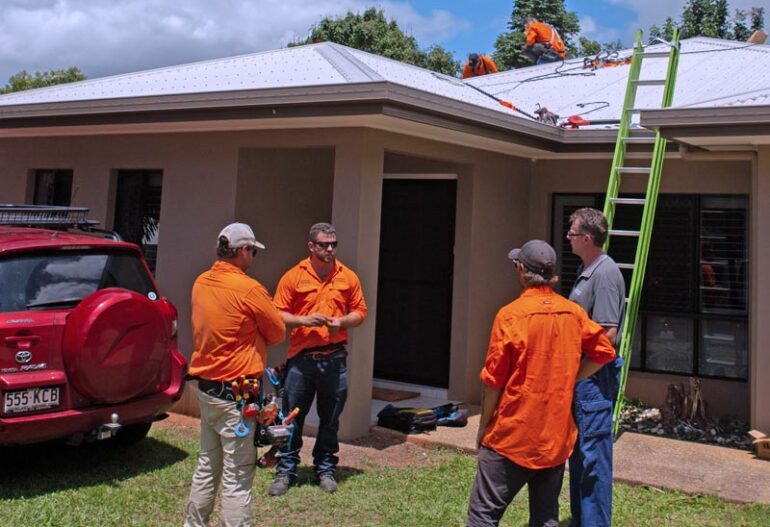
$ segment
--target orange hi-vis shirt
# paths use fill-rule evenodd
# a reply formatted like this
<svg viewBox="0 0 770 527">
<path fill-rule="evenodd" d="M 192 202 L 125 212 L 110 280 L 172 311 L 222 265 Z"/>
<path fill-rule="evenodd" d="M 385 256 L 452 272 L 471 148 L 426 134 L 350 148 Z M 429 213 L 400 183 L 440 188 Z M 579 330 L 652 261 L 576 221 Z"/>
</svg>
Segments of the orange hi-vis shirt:
<svg viewBox="0 0 770 527">
<path fill-rule="evenodd" d="M 604 364 L 614 359 L 615 351 L 601 326 L 591 320 L 581 306 L 558 295 L 548 286 L 528 287 L 518 299 L 499 310 L 493 324 L 486 362 L 480 374 L 481 380 L 489 386 L 503 389 L 497 408 L 486 429 L 482 444 L 517 464 L 526 468 L 539 469 L 557 466 L 565 462 L 571 454 L 577 434 L 572 415 L 572 403 L 575 380 L 583 353 L 596 363 Z"/>
<path fill-rule="evenodd" d="M 466 61 L 462 69 L 462 78 L 464 79 L 491 73 L 497 73 L 498 71 L 496 65 L 492 59 L 485 55 L 480 55 L 475 68 L 471 68 L 470 62 Z"/>
<path fill-rule="evenodd" d="M 306 316 L 316 312 L 331 317 L 341 317 L 352 312 L 358 312 L 365 320 L 367 309 L 359 279 L 354 272 L 335 259 L 333 269 L 325 281 L 321 280 L 314 270 L 309 257 L 285 273 L 280 280 L 275 293 L 274 302 L 278 309 L 295 315 Z M 326 326 L 310 327 L 299 326 L 292 329 L 290 337 L 290 345 L 288 351 L 288 358 L 292 358 L 302 350 L 347 341 L 348 333 L 344 327 L 331 334 Z"/>
<path fill-rule="evenodd" d="M 526 42 L 526 46 L 531 46 L 537 43 L 546 44 L 550 44 L 550 48 L 564 58 L 566 57 L 564 42 L 556 29 L 551 25 L 541 22 L 533 22 L 527 27 Z"/>
<path fill-rule="evenodd" d="M 218 259 L 209 270 L 201 274 L 194 283 L 191 300 L 193 343 L 194 350 L 190 361 L 189 374 L 204 379 L 218 381 L 228 381 L 237 379 L 242 376 L 258 377 L 264 372 L 266 361 L 266 347 L 281 342 L 285 337 L 285 326 L 281 314 L 274 306 L 265 288 L 258 282 L 230 263 Z"/>
</svg>

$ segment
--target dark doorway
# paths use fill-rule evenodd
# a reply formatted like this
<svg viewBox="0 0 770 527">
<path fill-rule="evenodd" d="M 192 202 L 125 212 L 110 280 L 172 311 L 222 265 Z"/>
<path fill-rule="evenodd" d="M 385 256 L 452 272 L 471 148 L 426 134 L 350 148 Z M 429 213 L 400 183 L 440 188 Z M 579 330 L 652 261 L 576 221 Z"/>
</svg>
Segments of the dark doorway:
<svg viewBox="0 0 770 527">
<path fill-rule="evenodd" d="M 117 175 L 117 188 L 115 202 L 115 215 L 113 229 L 125 240 L 141 246 L 150 270 L 154 273 L 156 267 L 162 187 L 162 170 L 118 170 Z"/>
<path fill-rule="evenodd" d="M 374 375 L 378 378 L 446 388 L 449 378 L 453 261 L 455 230 L 456 180 L 384 179 L 383 186 Z"/>
</svg>

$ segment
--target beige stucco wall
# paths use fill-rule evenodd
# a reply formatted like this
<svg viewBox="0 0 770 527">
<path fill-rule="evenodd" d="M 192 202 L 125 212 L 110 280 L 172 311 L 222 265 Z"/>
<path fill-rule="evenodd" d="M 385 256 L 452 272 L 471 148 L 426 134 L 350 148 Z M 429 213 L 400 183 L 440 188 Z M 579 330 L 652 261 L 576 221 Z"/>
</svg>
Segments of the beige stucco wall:
<svg viewBox="0 0 770 527">
<path fill-rule="evenodd" d="M 330 218 L 338 227 L 339 257 L 359 273 L 371 313 L 365 325 L 351 331 L 349 367 L 351 396 L 342 419 L 342 437 L 351 437 L 367 431 L 371 398 L 382 173 L 455 174 L 458 182 L 449 397 L 472 402 L 479 401 L 478 373 L 484 359 L 490 325 L 497 309 L 517 296 L 518 288 L 506 255 L 509 249 L 535 237 L 550 240 L 551 201 L 553 192 L 601 192 L 605 189 L 610 160 L 530 161 L 387 132 L 358 129 L 313 130 L 109 136 L 0 140 L 0 202 L 22 202 L 29 192 L 29 168 L 73 168 L 73 204 L 90 206 L 93 216 L 111 226 L 115 169 L 147 168 L 164 170 L 157 278 L 161 289 L 179 308 L 180 347 L 190 355 L 189 294 L 194 277 L 209 266 L 214 257 L 215 236 L 224 224 L 237 220 L 250 222 L 268 250 L 259 255 L 251 272 L 272 291 L 282 273 L 306 254 L 305 241 L 310 223 Z M 768 264 L 770 260 L 770 152 L 764 148 L 755 167 L 748 161 L 706 161 L 673 159 L 667 162 L 661 192 L 682 193 L 753 193 L 752 208 L 752 352 L 751 383 L 704 382 L 704 393 L 714 409 L 730 406 L 748 411 L 750 397 L 753 422 L 768 423 L 770 394 L 761 374 L 770 370 L 770 354 L 761 349 L 761 343 L 770 341 L 769 326 L 753 323 L 765 311 L 762 293 L 770 291 Z M 656 402 L 668 382 L 682 382 L 682 377 L 631 374 L 628 393 Z M 197 405 L 190 389 L 182 408 L 193 413 Z M 279 362 L 283 347 L 270 351 L 270 362 Z"/>
<path fill-rule="evenodd" d="M 588 193 L 605 192 L 611 160 L 538 161 L 534 163 L 532 190 L 530 201 L 531 237 L 541 237 L 550 241 L 552 237 L 551 212 L 553 193 Z M 751 159 L 719 161 L 715 155 L 710 159 L 666 159 L 660 193 L 708 194 L 752 194 L 752 164 Z M 713 415 L 732 415 L 748 420 L 752 399 L 750 383 L 703 379 L 702 391 Z M 651 405 L 660 405 L 664 403 L 668 384 L 683 383 L 687 385 L 688 378 L 684 376 L 640 373 L 631 371 L 629 376 L 626 392 L 629 397 L 640 399 Z M 644 192 L 645 178 L 637 176 L 626 176 L 621 192 Z M 752 246 L 757 235 L 755 231 L 756 222 L 752 222 Z M 753 354 L 761 353 L 756 346 L 752 345 Z M 644 165 L 641 161 L 629 164 Z M 768 239 L 769 234 L 765 234 L 764 239 Z"/>
<path fill-rule="evenodd" d="M 750 259 L 752 263 L 750 280 L 751 292 L 750 303 L 753 316 L 749 326 L 750 332 L 750 349 L 751 421 L 753 427 L 770 433 L 770 354 L 770 308 L 768 302 L 770 295 L 770 146 L 761 146 L 758 151 L 756 170 L 752 173 L 751 230 L 751 252 Z"/>
<path fill-rule="evenodd" d="M 529 161 L 391 133 L 357 129 L 337 129 L 77 137 L 1 140 L 0 202 L 23 202 L 30 192 L 29 171 L 38 168 L 68 168 L 74 171 L 73 204 L 91 207 L 92 216 L 109 228 L 112 222 L 116 169 L 159 169 L 164 171 L 157 276 L 160 289 L 179 308 L 179 343 L 186 357 L 191 353 L 189 294 L 194 278 L 212 263 L 216 235 L 223 225 L 235 220 L 249 222 L 269 249 L 259 255 L 250 273 L 273 291 L 280 274 L 306 254 L 307 229 L 312 222 L 330 219 L 338 227 L 339 258 L 359 273 L 370 309 L 368 321 L 351 332 L 349 367 L 351 397 L 342 420 L 341 437 L 352 437 L 367 431 L 371 399 L 381 192 L 386 152 L 399 161 L 388 169 L 413 174 L 454 171 L 458 180 L 454 290 L 451 351 L 450 397 L 477 402 L 480 391 L 478 374 L 485 352 L 490 324 L 496 310 L 515 296 L 517 289 L 506 255 L 509 249 L 526 241 L 528 229 Z M 191 388 L 177 409 L 195 414 L 198 406 Z M 285 345 L 270 351 L 270 362 L 280 361 Z"/>
</svg>

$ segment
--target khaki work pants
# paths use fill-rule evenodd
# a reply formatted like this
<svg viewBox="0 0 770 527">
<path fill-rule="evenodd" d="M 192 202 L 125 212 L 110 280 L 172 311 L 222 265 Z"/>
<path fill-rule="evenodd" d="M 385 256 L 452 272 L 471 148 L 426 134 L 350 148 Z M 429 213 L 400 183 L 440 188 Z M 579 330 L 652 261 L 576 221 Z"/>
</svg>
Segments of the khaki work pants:
<svg viewBox="0 0 770 527">
<path fill-rule="evenodd" d="M 234 429 L 241 417 L 234 402 L 222 400 L 198 391 L 201 415 L 200 452 L 197 467 L 192 480 L 192 484 L 184 527 L 208 527 L 218 487 L 221 479 L 222 489 L 220 527 L 251 527 L 250 515 L 251 493 L 256 465 L 256 448 L 254 444 L 255 419 L 250 419 L 247 423 L 252 432 L 246 437 L 242 438 L 235 436 Z"/>
</svg>

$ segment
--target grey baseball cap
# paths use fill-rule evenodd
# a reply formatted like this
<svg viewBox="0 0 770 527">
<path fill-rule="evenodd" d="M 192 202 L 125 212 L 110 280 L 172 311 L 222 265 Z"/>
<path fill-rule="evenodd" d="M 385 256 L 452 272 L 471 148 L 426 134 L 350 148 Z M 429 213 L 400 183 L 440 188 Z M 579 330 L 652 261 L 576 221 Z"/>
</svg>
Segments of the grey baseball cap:
<svg viewBox="0 0 770 527">
<path fill-rule="evenodd" d="M 520 247 L 509 251 L 508 258 L 514 261 L 522 263 L 528 271 L 538 274 L 546 279 L 550 279 L 554 274 L 556 266 L 556 254 L 553 248 L 547 242 L 540 240 L 530 240 Z"/>
</svg>

